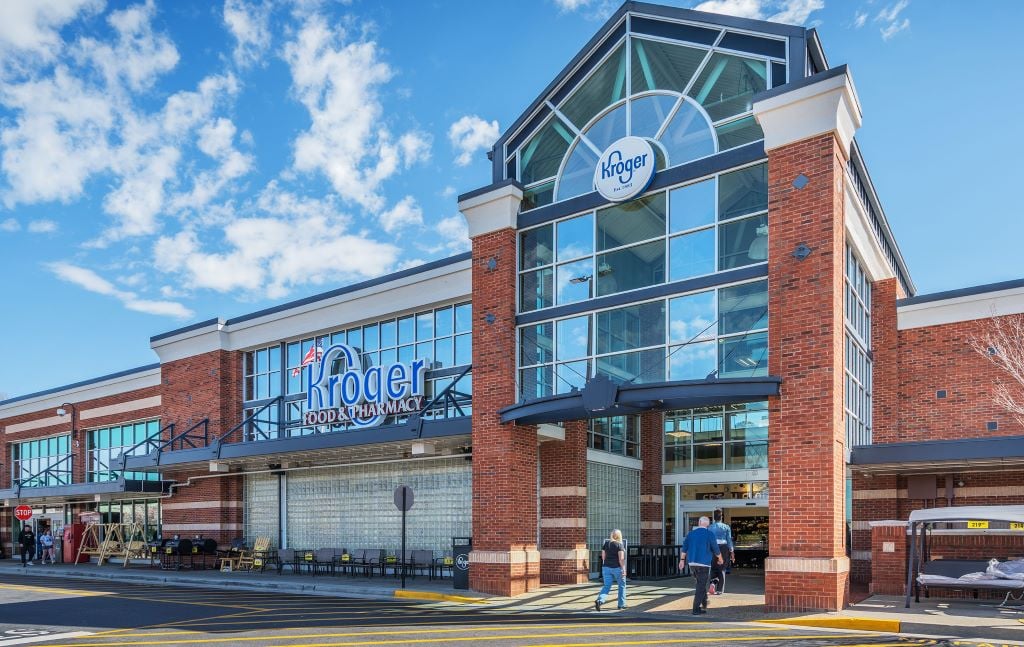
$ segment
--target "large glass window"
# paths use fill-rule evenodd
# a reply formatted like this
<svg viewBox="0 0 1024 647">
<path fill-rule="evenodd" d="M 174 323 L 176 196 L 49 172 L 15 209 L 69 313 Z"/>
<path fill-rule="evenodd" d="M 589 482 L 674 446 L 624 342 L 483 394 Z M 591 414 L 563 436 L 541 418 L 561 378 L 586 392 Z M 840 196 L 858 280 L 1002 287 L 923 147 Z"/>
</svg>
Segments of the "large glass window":
<svg viewBox="0 0 1024 647">
<path fill-rule="evenodd" d="M 844 406 L 848 446 L 867 445 L 872 443 L 872 387 L 871 330 L 871 283 L 852 248 L 847 244 L 844 301 L 845 339 L 844 368 L 845 385 L 844 394 Z"/>
<path fill-rule="evenodd" d="M 72 456 L 70 448 L 70 434 L 55 436 L 11 444 L 12 458 L 12 481 L 24 488 L 68 485 L 72 484 Z"/>
<path fill-rule="evenodd" d="M 358 351 L 362 369 L 399 362 L 409 363 L 415 359 L 427 359 L 426 399 L 430 399 L 436 390 L 451 382 L 451 378 L 433 377 L 432 372 L 464 367 L 472 364 L 472 308 L 469 301 L 421 311 L 404 316 L 336 330 L 330 333 L 247 351 L 243 357 L 244 381 L 244 417 L 255 416 L 244 431 L 245 440 L 263 440 L 287 436 L 343 430 L 341 426 L 326 428 L 301 426 L 308 384 L 306 365 L 320 360 L 324 351 L 334 344 L 346 344 Z M 464 376 L 455 389 L 469 398 L 471 377 Z M 539 239 L 530 248 L 535 253 L 543 249 L 544 241 Z M 523 257 L 519 263 L 528 266 L 536 260 Z M 331 370 L 338 373 L 345 368 L 340 361 Z M 282 395 L 285 403 L 273 403 L 274 399 Z M 463 409 L 469 411 L 468 398 Z"/>
<path fill-rule="evenodd" d="M 750 403 L 680 410 L 666 413 L 664 421 L 664 473 L 680 473 L 767 468 L 768 416 L 767 402 Z"/>
<path fill-rule="evenodd" d="M 573 216 L 519 232 L 519 310 L 527 312 L 670 282 L 694 278 L 767 261 L 768 247 L 767 181 L 766 164 L 758 164 L 588 213 Z"/>
<path fill-rule="evenodd" d="M 750 377 L 767 375 L 767 338 L 768 312 L 767 280 L 758 280 L 664 299 L 660 299 L 519 327 L 520 398 L 536 398 L 581 388 L 588 378 L 601 374 L 610 377 L 613 381 L 639 383 L 669 380 L 702 380 L 716 377 Z"/>
<path fill-rule="evenodd" d="M 517 179 L 525 186 L 523 210 L 593 192 L 593 172 L 599 153 L 615 140 L 628 134 L 649 139 L 657 152 L 659 168 L 672 167 L 763 139 L 763 134 L 751 111 L 754 94 L 786 82 L 787 70 L 784 41 L 746 35 L 721 40 L 723 48 L 736 48 L 757 41 L 749 49 L 758 53 L 741 54 L 707 45 L 717 39 L 705 39 L 705 45 L 654 40 L 639 34 L 630 34 L 578 81 L 578 87 L 546 104 L 554 113 L 536 124 L 532 133 L 514 137 L 505 164 L 507 177 Z"/>
<path fill-rule="evenodd" d="M 114 460 L 124 455 L 134 456 L 145 455 L 154 449 L 152 444 L 145 441 L 159 439 L 160 425 L 158 420 L 150 420 L 90 430 L 88 432 L 88 453 L 87 482 L 98 482 L 117 481 L 122 473 L 114 469 Z M 142 472 L 124 472 L 124 478 L 131 480 L 159 480 L 158 473 Z"/>
<path fill-rule="evenodd" d="M 639 438 L 640 420 L 639 416 L 618 416 L 614 417 L 589 419 L 588 424 L 588 448 L 635 458 L 639 458 Z"/>
</svg>

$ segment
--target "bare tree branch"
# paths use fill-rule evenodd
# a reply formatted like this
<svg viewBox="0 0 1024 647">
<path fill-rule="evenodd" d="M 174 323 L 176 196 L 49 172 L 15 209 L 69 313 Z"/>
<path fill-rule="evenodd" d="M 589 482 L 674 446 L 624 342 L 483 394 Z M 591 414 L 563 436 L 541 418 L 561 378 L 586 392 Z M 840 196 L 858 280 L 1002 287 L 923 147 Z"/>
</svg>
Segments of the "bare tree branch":
<svg viewBox="0 0 1024 647">
<path fill-rule="evenodd" d="M 1004 316 L 995 316 L 991 319 L 986 331 L 970 339 L 970 345 L 978 353 L 990 361 L 1000 371 L 995 380 L 993 399 L 996 404 L 1010 413 L 1020 424 L 1024 426 L 1024 314 Z"/>
</svg>

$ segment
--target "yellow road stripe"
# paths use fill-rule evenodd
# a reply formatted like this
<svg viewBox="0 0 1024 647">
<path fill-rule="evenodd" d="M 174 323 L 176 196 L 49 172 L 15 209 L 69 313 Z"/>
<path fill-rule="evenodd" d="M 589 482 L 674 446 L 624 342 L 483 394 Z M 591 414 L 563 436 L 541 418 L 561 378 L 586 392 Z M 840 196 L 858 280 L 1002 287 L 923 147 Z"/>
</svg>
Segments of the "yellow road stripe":
<svg viewBox="0 0 1024 647">
<path fill-rule="evenodd" d="M 498 640 L 584 636 L 613 636 L 647 634 L 696 634 L 717 633 L 733 631 L 737 632 L 770 631 L 772 627 L 722 627 L 695 629 L 678 628 L 678 623 L 665 623 L 674 624 L 677 628 L 654 629 L 648 630 L 594 631 L 579 633 L 556 633 L 501 635 L 497 636 L 451 636 L 436 638 L 408 639 L 362 643 L 321 643 L 325 647 L 330 645 L 367 644 L 407 644 L 413 642 L 422 642 L 427 643 L 449 641 Z M 480 628 L 433 630 L 425 630 L 412 628 L 404 631 L 372 631 L 335 633 L 263 636 L 246 636 L 245 642 L 281 640 L 292 640 L 312 638 L 349 638 L 371 636 L 394 636 L 410 634 L 426 634 L 472 632 L 479 632 Z M 79 643 L 62 645 L 62 647 L 107 647 L 112 644 L 121 645 L 151 645 L 238 642 L 240 637 L 235 636 L 230 638 L 216 638 L 156 641 L 135 641 L 112 643 Z M 566 625 L 554 625 L 550 628 L 565 629 Z M 495 627 L 490 630 L 502 630 L 508 627 Z"/>
<path fill-rule="evenodd" d="M 62 594 L 84 596 L 95 596 L 112 595 L 108 592 L 99 592 L 84 590 L 58 588 L 15 584 L 0 584 L 0 589 L 17 590 L 21 590 L 31 592 L 39 592 L 51 594 Z"/>
<path fill-rule="evenodd" d="M 772 636 L 762 636 L 722 637 L 716 638 L 716 642 L 748 642 L 758 640 L 816 640 L 849 638 L 857 634 L 819 635 L 806 635 Z M 706 639 L 700 638 L 674 639 L 654 641 L 616 641 L 614 645 L 658 645 L 692 643 L 702 642 Z M 607 643 L 557 643 L 551 644 L 530 645 L 525 647 L 607 647 Z M 323 647 L 368 645 L 376 643 L 336 643 L 317 645 L 318 644 L 277 646 L 271 647 Z M 905 647 L 906 643 L 893 643 L 889 645 L 901 645 Z M 871 645 L 871 647 L 882 647 L 879 645 Z"/>
<path fill-rule="evenodd" d="M 233 609 L 238 609 L 252 611 L 271 611 L 262 607 L 235 605 L 194 601 L 153 598 L 125 595 L 118 595 L 119 598 L 131 600 L 152 602 L 174 604 L 178 604 Z"/>
<path fill-rule="evenodd" d="M 758 620 L 754 622 L 809 627 L 840 629 L 847 629 L 894 633 L 899 633 L 901 624 L 899 620 L 856 617 L 832 617 L 828 618 L 791 618 Z"/>
</svg>

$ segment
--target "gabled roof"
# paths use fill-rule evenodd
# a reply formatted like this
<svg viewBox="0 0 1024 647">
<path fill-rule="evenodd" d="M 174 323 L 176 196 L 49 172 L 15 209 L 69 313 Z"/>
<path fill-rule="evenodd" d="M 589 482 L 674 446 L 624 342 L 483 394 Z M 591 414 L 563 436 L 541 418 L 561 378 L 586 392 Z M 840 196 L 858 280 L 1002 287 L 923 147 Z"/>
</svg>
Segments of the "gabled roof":
<svg viewBox="0 0 1024 647">
<path fill-rule="evenodd" d="M 535 117 L 543 107 L 546 100 L 566 87 L 572 87 L 579 83 L 593 65 L 626 31 L 626 21 L 629 16 L 637 15 L 649 18 L 703 24 L 718 28 L 729 28 L 790 38 L 788 54 L 790 61 L 798 61 L 799 65 L 791 65 L 790 80 L 802 79 L 805 73 L 804 64 L 807 48 L 807 30 L 803 27 L 716 14 L 700 11 L 659 5 L 643 2 L 626 1 L 619 7 L 598 31 L 499 138 L 492 149 L 493 181 L 497 182 L 503 179 L 505 144 Z"/>
</svg>

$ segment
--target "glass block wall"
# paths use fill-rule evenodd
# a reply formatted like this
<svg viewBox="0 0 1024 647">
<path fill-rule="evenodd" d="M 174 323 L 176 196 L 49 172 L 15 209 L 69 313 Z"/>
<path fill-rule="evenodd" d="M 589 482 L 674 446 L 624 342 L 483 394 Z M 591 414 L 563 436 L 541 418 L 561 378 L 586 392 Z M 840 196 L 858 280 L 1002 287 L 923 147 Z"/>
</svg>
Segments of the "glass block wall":
<svg viewBox="0 0 1024 647">
<path fill-rule="evenodd" d="M 273 474 L 253 474 L 245 476 L 244 538 L 250 546 L 257 537 L 270 537 L 272 547 L 278 547 L 279 541 L 279 518 L 280 514 L 279 491 L 279 481 L 277 476 Z"/>
<path fill-rule="evenodd" d="M 587 462 L 587 546 L 593 551 L 599 551 L 604 541 L 609 535 L 612 529 L 620 529 L 627 544 L 640 544 L 640 470 L 601 463 Z"/>
<path fill-rule="evenodd" d="M 382 548 L 392 552 L 400 549 L 401 514 L 393 504 L 393 491 L 399 485 L 408 485 L 414 490 L 415 502 L 407 517 L 407 550 L 429 549 L 439 553 L 450 552 L 452 537 L 467 537 L 471 535 L 471 463 L 460 457 L 419 462 L 349 466 L 287 473 L 287 547 L 299 549 L 336 548 L 341 549 Z M 246 507 L 246 537 L 262 534 L 277 538 L 276 476 L 247 476 Z M 264 485 L 261 480 L 273 478 L 273 488 Z"/>
</svg>

